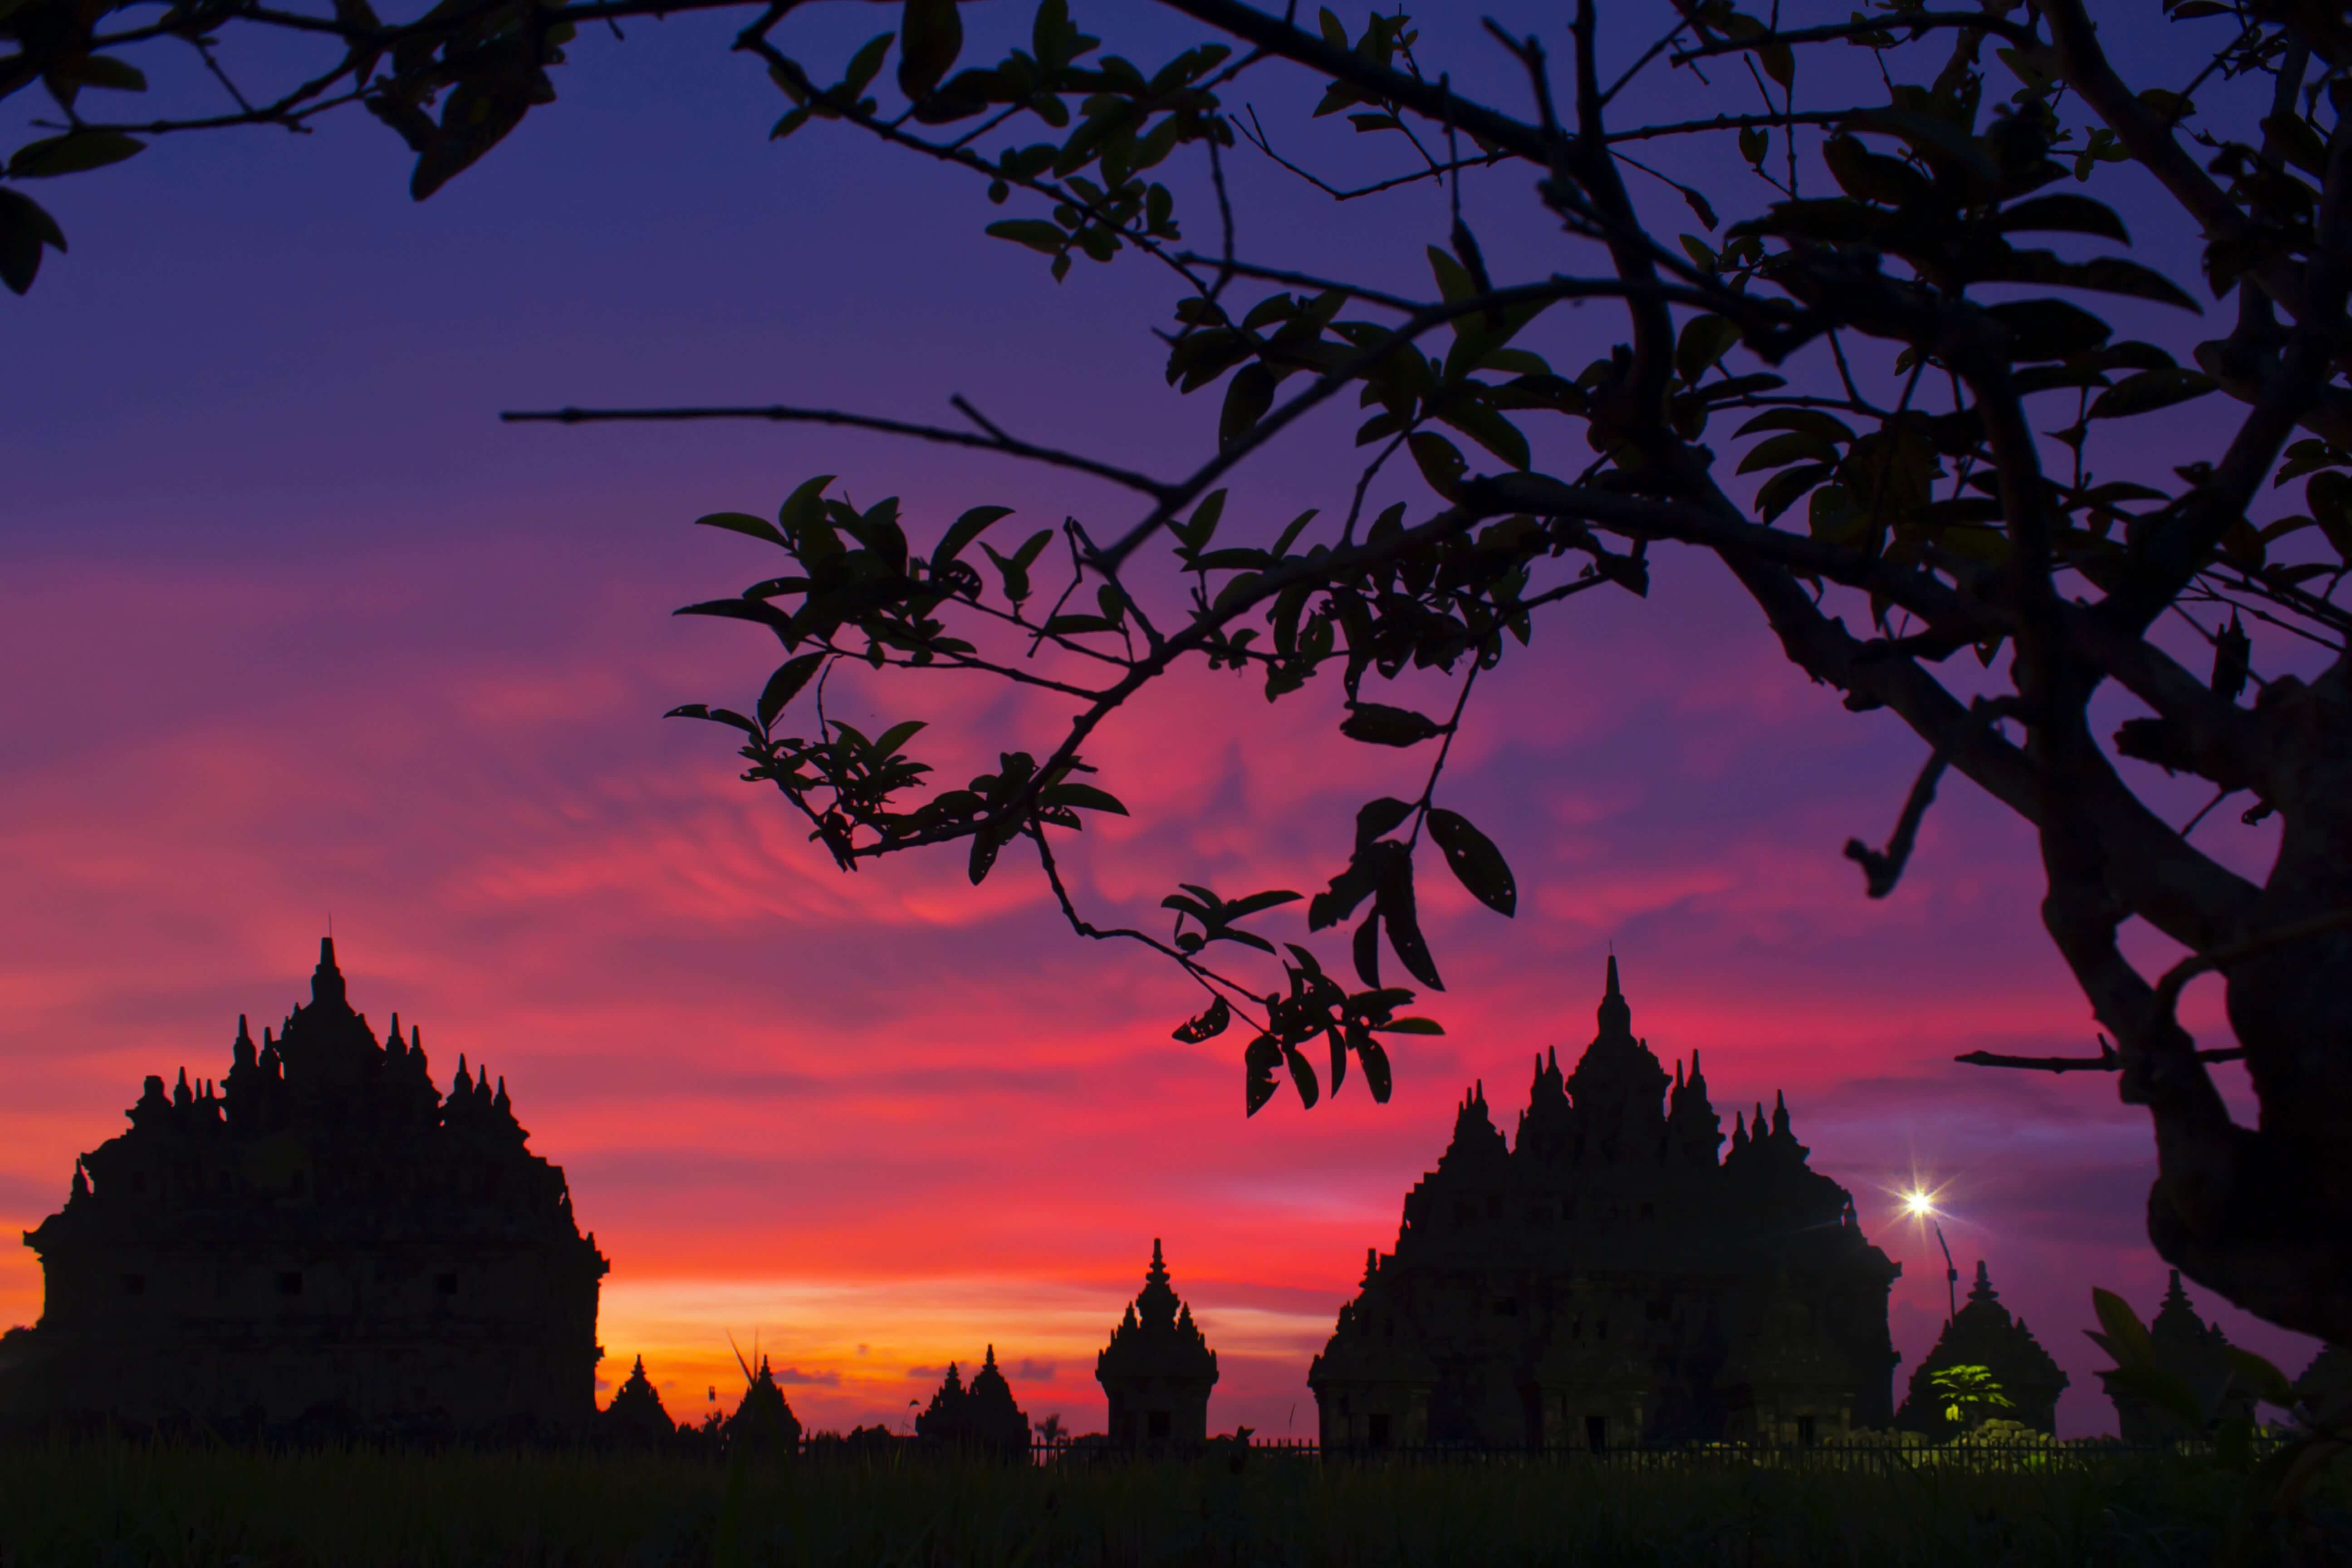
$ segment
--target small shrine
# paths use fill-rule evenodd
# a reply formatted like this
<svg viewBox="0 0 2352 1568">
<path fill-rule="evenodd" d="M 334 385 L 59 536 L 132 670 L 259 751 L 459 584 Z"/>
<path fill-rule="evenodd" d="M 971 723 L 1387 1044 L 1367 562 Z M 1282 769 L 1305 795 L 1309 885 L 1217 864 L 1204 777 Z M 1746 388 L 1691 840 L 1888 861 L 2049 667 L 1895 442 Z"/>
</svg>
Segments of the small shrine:
<svg viewBox="0 0 2352 1568">
<path fill-rule="evenodd" d="M 657 1448 L 671 1446 L 677 1437 L 677 1426 L 667 1411 L 656 1390 L 646 1374 L 643 1356 L 636 1356 L 630 1374 L 616 1390 L 611 1403 L 597 1415 L 596 1430 L 598 1440 L 608 1446 L 625 1448 Z"/>
<path fill-rule="evenodd" d="M 1030 1424 L 996 1363 L 992 1344 L 987 1347 L 983 1365 L 966 1386 L 955 1363 L 950 1363 L 942 1384 L 916 1420 L 917 1436 L 927 1444 L 1025 1458 L 1030 1449 Z"/>
<path fill-rule="evenodd" d="M 2011 1405 L 1997 1414 L 2045 1434 L 2054 1434 L 2056 1400 L 2070 1381 L 2022 1320 L 2012 1317 L 1990 1283 L 1986 1263 L 1978 1260 L 1974 1286 L 1929 1352 L 1911 1374 L 1907 1396 L 1896 1415 L 1896 1426 L 1940 1438 L 1957 1435 L 1958 1426 L 1946 1416 L 1947 1401 L 1933 1388 L 1933 1375 L 1949 1366 L 1984 1366 Z"/>
<path fill-rule="evenodd" d="M 722 1441 L 730 1449 L 740 1447 L 755 1454 L 772 1454 L 789 1458 L 798 1453 L 803 1427 L 773 1375 L 768 1357 L 762 1356 L 740 1403 L 721 1426 Z"/>
<path fill-rule="evenodd" d="M 2181 1284 L 2180 1271 L 2172 1269 L 2166 1296 L 2149 1327 L 2158 1370 L 2179 1378 L 2190 1390 L 2200 1405 L 2217 1419 L 2252 1418 L 2255 1400 L 2252 1388 L 2231 1375 L 2227 1337 L 2218 1323 L 2208 1324 L 2196 1314 Z M 2143 1397 L 2117 1388 L 2110 1371 L 2099 1374 L 2118 1417 L 2120 1436 L 2126 1444 L 2153 1446 L 2193 1436 L 2177 1416 Z"/>
<path fill-rule="evenodd" d="M 43 1265 L 46 1303 L 37 1326 L 15 1336 L 0 1388 L 0 1413 L 18 1423 L 206 1429 L 224 1436 L 511 1440 L 584 1436 L 595 1413 L 596 1320 L 604 1258 L 576 1226 L 564 1172 L 530 1150 L 504 1081 L 460 1062 L 446 1097 L 432 1079 L 419 1030 L 403 1037 L 396 1014 L 382 1039 L 350 1004 L 331 939 L 323 940 L 306 1003 L 256 1044 L 242 1016 L 222 1080 L 148 1078 L 125 1131 L 77 1160 L 66 1205 L 24 1237 Z"/>
<path fill-rule="evenodd" d="M 1199 1444 L 1207 1440 L 1207 1404 L 1219 1375 L 1216 1356 L 1172 1287 L 1159 1239 L 1155 1239 L 1143 1289 L 1129 1306 L 1097 1360 L 1096 1375 L 1108 1400 L 1108 1438 L 1114 1445 Z"/>
</svg>

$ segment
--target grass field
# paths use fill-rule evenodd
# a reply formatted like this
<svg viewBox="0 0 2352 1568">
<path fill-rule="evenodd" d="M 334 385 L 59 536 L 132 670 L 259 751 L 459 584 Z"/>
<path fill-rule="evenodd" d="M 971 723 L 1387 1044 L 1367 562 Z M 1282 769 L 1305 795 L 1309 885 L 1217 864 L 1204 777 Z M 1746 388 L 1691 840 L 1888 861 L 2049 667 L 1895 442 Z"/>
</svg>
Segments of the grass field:
<svg viewBox="0 0 2352 1568">
<path fill-rule="evenodd" d="M 2141 1456 L 2088 1473 L 1861 1475 L 1718 1468 L 1681 1474 L 1580 1469 L 1573 1466 L 1358 1467 L 1277 1458 L 1034 1468 L 879 1461 L 737 1469 L 676 1459 L 589 1454 L 268 1453 L 114 1443 L 0 1450 L 0 1565 L 894 1565 L 1295 1564 L 1378 1568 L 1449 1564 L 1967 1565 L 2208 1565 L 2221 1560 L 2238 1503 L 2238 1479 L 2192 1461 Z M 2352 1521 L 2340 1482 L 2284 1541 L 2260 1540 L 2248 1563 L 2352 1563 Z"/>
</svg>

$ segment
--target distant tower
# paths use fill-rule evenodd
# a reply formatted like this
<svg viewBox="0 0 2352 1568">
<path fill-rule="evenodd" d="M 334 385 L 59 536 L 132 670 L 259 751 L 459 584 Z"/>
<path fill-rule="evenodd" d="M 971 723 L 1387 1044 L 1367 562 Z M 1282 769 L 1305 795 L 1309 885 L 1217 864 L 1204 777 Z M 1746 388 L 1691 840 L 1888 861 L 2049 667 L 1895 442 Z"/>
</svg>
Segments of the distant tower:
<svg viewBox="0 0 2352 1568">
<path fill-rule="evenodd" d="M 2179 1270 L 2172 1269 L 2167 1294 L 2150 1327 L 2158 1368 L 2181 1379 L 2190 1387 L 2200 1406 L 2223 1418 L 2253 1416 L 2253 1391 L 2233 1382 L 2226 1336 L 2218 1323 L 2208 1324 L 2196 1314 L 2181 1285 Z M 2117 1413 L 2121 1438 L 2127 1444 L 2156 1445 L 2191 1435 L 2174 1415 L 2115 1384 L 2111 1371 L 2099 1373 Z"/>
<path fill-rule="evenodd" d="M 1098 1356 L 1096 1376 L 1108 1398 L 1109 1437 L 1114 1444 L 1201 1443 L 1207 1438 L 1207 1401 L 1219 1375 L 1215 1355 L 1171 1286 L 1157 1237 L 1144 1287 Z"/>
</svg>

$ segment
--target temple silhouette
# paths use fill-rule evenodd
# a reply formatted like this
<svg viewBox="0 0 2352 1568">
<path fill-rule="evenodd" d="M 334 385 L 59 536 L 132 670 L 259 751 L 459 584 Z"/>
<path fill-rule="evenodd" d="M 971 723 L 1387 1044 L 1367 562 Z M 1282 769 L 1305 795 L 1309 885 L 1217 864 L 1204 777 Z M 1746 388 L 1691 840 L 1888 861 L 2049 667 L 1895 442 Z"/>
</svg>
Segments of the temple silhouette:
<svg viewBox="0 0 2352 1568">
<path fill-rule="evenodd" d="M 2000 1303 L 1981 1259 L 1969 1297 L 1947 1323 L 1933 1348 L 1912 1372 L 1906 1398 L 1896 1415 L 1896 1426 L 1939 1438 L 1958 1436 L 1961 1426 L 1946 1416 L 1947 1403 L 1932 1387 L 1934 1374 L 1954 1365 L 1985 1366 L 2011 1405 L 1991 1414 L 2054 1435 L 2056 1401 L 2071 1380 L 2037 1340 L 2029 1327 Z"/>
<path fill-rule="evenodd" d="M 2229 1340 L 2218 1322 L 2209 1324 L 2197 1315 L 2181 1284 L 2180 1270 L 2171 1269 L 2168 1291 L 2149 1327 L 2158 1369 L 2178 1375 L 2188 1384 L 2200 1406 L 2221 1420 L 2253 1418 L 2256 1395 L 2242 1377 L 2235 1376 L 2228 1353 Z M 2116 1384 L 2111 1371 L 2102 1371 L 2100 1379 L 2117 1414 L 2121 1438 L 2127 1444 L 2154 1445 L 2205 1434 L 2189 1430 L 2177 1415 Z"/>
<path fill-rule="evenodd" d="M 1802 1444 L 1890 1421 L 1892 1350 L 1886 1298 L 1900 1268 L 1864 1237 L 1847 1191 L 1810 1168 L 1784 1103 L 1736 1120 L 1727 1153 L 1696 1055 L 1670 1078 L 1632 1025 L 1612 956 L 1593 1040 L 1570 1074 L 1541 1055 L 1513 1144 L 1494 1125 L 1481 1085 L 1463 1100 L 1448 1149 L 1408 1195 L 1394 1251 L 1370 1253 L 1362 1283 L 1308 1373 L 1327 1447 L 1443 1445 L 1601 1448 L 1633 1443 L 1727 1439 Z"/>
<path fill-rule="evenodd" d="M 1097 1360 L 1096 1374 L 1108 1403 L 1108 1440 L 1115 1445 L 1200 1444 L 1207 1439 L 1207 1403 L 1218 1375 L 1216 1357 L 1171 1285 L 1158 1237 L 1143 1289 L 1129 1306 Z"/>
<path fill-rule="evenodd" d="M 219 1434 L 515 1440 L 583 1434 L 593 1414 L 598 1294 L 608 1263 L 576 1225 L 563 1171 L 530 1151 L 503 1082 L 460 1063 L 446 1097 L 435 1087 L 418 1030 L 402 1039 L 396 1014 L 383 1042 L 350 1004 L 331 939 L 322 941 L 310 999 L 257 1046 L 242 1016 L 221 1085 L 149 1076 L 126 1131 L 78 1160 L 66 1205 L 24 1237 L 44 1268 L 45 1307 L 37 1326 L 15 1334 L 0 1409 L 37 1423 L 94 1421 Z"/>
<path fill-rule="evenodd" d="M 941 1384 L 914 1423 L 918 1438 L 936 1447 L 1026 1459 L 1031 1447 L 1030 1418 L 1020 1407 L 996 1363 L 992 1343 L 987 1349 L 984 1363 L 966 1386 L 954 1362 L 950 1363 Z"/>
</svg>

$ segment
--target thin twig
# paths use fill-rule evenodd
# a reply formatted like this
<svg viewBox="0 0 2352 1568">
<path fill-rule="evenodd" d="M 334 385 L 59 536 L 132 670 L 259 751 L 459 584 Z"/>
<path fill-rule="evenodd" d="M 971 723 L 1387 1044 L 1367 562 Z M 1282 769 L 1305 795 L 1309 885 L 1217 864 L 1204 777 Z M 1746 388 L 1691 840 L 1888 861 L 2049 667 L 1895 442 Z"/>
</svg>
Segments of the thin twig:
<svg viewBox="0 0 2352 1568">
<path fill-rule="evenodd" d="M 1004 455 L 1087 473 L 1155 498 L 1169 498 L 1177 489 L 1138 472 L 1058 449 L 1041 447 L 998 434 L 987 436 L 830 409 L 776 406 L 703 406 L 606 409 L 569 408 L 538 411 L 502 411 L 499 418 L 509 423 L 678 422 L 733 419 L 814 424 L 864 429 Z M 958 399 L 962 410 L 978 421 L 978 416 Z"/>
</svg>

